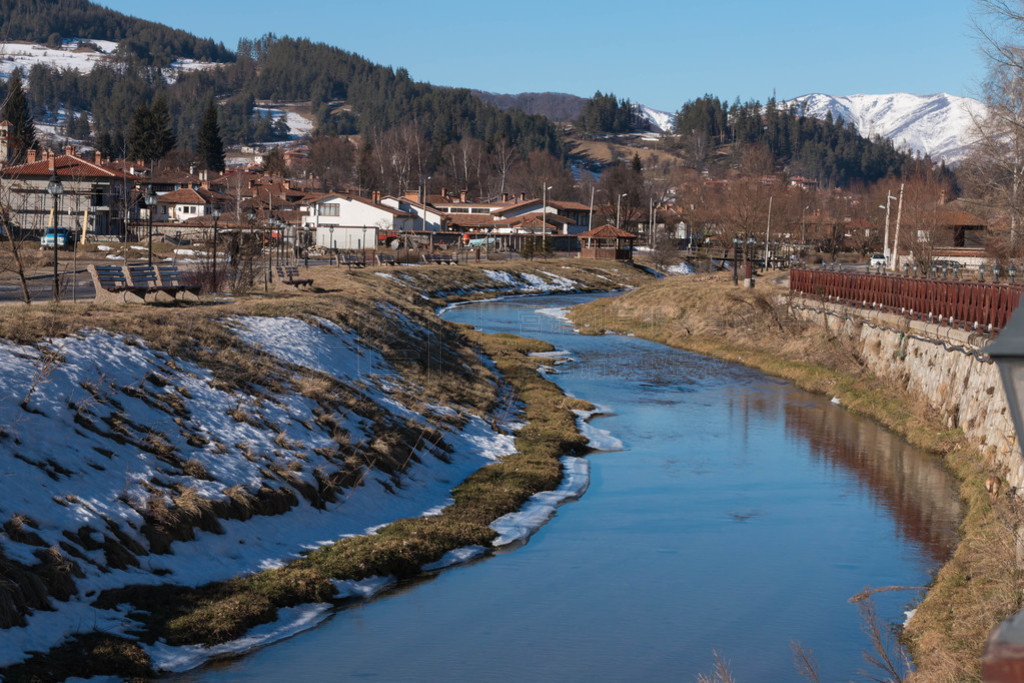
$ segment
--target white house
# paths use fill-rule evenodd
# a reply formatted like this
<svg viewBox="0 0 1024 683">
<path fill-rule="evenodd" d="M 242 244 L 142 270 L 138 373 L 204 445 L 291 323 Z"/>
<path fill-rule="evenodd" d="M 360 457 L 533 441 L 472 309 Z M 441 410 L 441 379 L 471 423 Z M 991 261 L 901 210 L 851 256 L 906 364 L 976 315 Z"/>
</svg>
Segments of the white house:
<svg viewBox="0 0 1024 683">
<path fill-rule="evenodd" d="M 215 206 L 223 206 L 228 198 L 223 195 L 204 188 L 184 188 L 158 195 L 154 219 L 159 221 L 176 222 L 180 223 L 204 216 L 212 216 L 212 212 Z"/>
<path fill-rule="evenodd" d="M 381 200 L 380 204 L 416 216 L 417 220 L 416 230 L 439 232 L 444 230 L 447 221 L 445 213 L 429 204 L 424 204 L 417 200 L 406 197 L 385 196 Z"/>
<path fill-rule="evenodd" d="M 382 204 L 377 195 L 370 199 L 351 195 L 329 194 L 301 203 L 302 227 L 315 230 L 315 244 L 320 247 L 340 249 L 362 249 L 375 247 L 379 238 L 388 234 L 419 229 L 417 215 Z"/>
<path fill-rule="evenodd" d="M 529 214 L 546 214 L 546 221 L 554 224 L 558 230 L 558 234 L 567 235 L 575 235 L 589 230 L 589 207 L 578 202 L 567 202 L 548 199 L 546 203 L 541 199 L 530 199 L 511 206 L 505 206 L 497 209 L 491 213 L 498 220 L 521 219 Z"/>
</svg>

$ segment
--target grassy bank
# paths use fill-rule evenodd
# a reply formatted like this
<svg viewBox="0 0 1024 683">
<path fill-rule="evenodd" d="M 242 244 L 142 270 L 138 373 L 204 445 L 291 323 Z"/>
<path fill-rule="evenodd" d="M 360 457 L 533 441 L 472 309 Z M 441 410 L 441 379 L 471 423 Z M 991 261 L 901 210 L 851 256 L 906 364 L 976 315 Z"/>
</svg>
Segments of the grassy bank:
<svg viewBox="0 0 1024 683">
<path fill-rule="evenodd" d="M 414 442 L 440 439 L 439 430 L 408 428 L 385 415 L 354 388 L 287 365 L 240 343 L 225 321 L 235 316 L 284 317 L 326 321 L 350 329 L 397 368 L 417 393 L 399 387 L 402 403 L 425 415 L 429 404 L 485 416 L 520 408 L 525 426 L 516 435 L 516 454 L 475 472 L 453 491 L 454 503 L 437 516 L 397 520 L 370 536 L 352 537 L 309 553 L 286 567 L 200 586 L 133 586 L 105 591 L 94 600 L 99 609 L 128 603 L 142 627 L 133 637 L 144 643 L 162 639 L 171 644 L 215 644 L 237 638 L 256 625 L 273 621 L 280 608 L 334 599 L 333 581 L 377 576 L 412 577 L 453 548 L 489 544 L 496 534 L 488 525 L 499 516 L 518 510 L 533 493 L 557 488 L 562 476 L 559 457 L 586 450 L 571 410 L 590 407 L 566 396 L 539 375 L 530 352 L 551 350 L 546 344 L 507 335 L 489 336 L 441 322 L 431 312 L 446 291 L 459 298 L 496 295 L 472 290 L 491 279 L 479 269 L 444 267 L 387 270 L 388 279 L 368 270 L 314 269 L 319 292 L 279 292 L 227 301 L 206 300 L 197 305 L 129 307 L 78 305 L 0 308 L 0 337 L 28 345 L 88 328 L 129 335 L 177 360 L 192 362 L 211 373 L 214 384 L 272 402 L 275 394 L 296 393 L 316 401 L 321 409 L 307 421 L 331 431 L 330 416 L 354 412 L 374 424 L 375 439 L 370 450 L 348 442 L 343 433 L 331 455 L 339 469 L 310 490 L 289 473 L 303 461 L 302 446 L 280 439 L 280 454 L 242 453 L 247 458 L 289 458 L 289 463 L 267 464 L 267 484 L 257 497 L 235 488 L 224 490 L 231 500 L 211 503 L 188 489 L 170 488 L 155 479 L 152 502 L 165 492 L 171 503 L 155 509 L 153 527 L 170 549 L 172 542 L 188 542 L 194 528 L 216 530 L 218 517 L 245 520 L 255 514 L 282 514 L 297 503 L 297 496 L 281 500 L 289 485 L 315 505 L 359 483 L 356 473 L 374 467 L 394 475 L 410 460 Z M 76 634 L 60 646 L 0 671 L 5 680 L 58 680 L 71 675 L 145 676 L 152 674 L 147 654 L 134 640 L 93 633 Z M 629 269 L 621 282 L 616 271 L 590 267 L 575 273 L 577 282 L 588 278 L 593 288 L 624 285 L 648 277 Z M 159 443 L 166 473 L 209 476 L 175 452 L 175 434 Z M 124 390 L 157 403 L 166 379 L 156 375 L 144 385 Z M 529 272 L 571 276 L 563 264 L 531 264 Z M 33 535 L 32 528 L 13 521 L 4 527 L 10 537 Z M 492 357 L 501 380 L 481 363 L 478 352 Z M 185 434 L 190 416 L 181 413 L 182 435 L 197 443 L 200 434 Z M 416 293 L 414 281 L 433 283 L 429 295 Z M 237 420 L 258 422 L 251 411 L 239 410 Z M 146 554 L 143 548 L 124 549 L 129 564 L 133 553 Z M 404 275 L 405 284 L 396 285 L 392 278 Z M 180 406 L 167 404 L 167 411 L 180 411 Z M 226 443 L 224 452 L 240 446 Z"/>
<path fill-rule="evenodd" d="M 908 394 L 899 383 L 866 372 L 853 341 L 791 316 L 779 296 L 785 293 L 762 280 L 754 290 L 739 290 L 725 277 L 698 276 L 658 281 L 613 299 L 601 299 L 574 309 L 569 316 L 584 333 L 599 334 L 611 331 L 639 336 L 671 346 L 746 365 L 787 380 L 808 391 L 840 398 L 843 407 L 880 423 L 918 447 L 935 454 L 959 480 L 966 514 L 961 528 L 962 540 L 950 561 L 942 568 L 903 636 L 916 664 L 915 680 L 969 681 L 980 678 L 980 658 L 986 637 L 1001 618 L 1021 608 L 1024 576 L 1018 567 L 1013 529 L 1020 522 L 1018 509 L 1008 498 L 991 504 L 984 488 L 985 460 L 977 448 L 966 442 L 960 430 L 946 428 L 945 421 L 920 398 Z"/>
</svg>

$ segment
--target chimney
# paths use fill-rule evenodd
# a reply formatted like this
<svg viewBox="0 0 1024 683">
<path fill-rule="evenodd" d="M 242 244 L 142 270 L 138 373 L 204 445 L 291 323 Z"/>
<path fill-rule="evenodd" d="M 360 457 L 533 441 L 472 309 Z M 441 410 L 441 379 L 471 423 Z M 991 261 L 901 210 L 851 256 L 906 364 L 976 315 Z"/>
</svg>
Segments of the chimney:
<svg viewBox="0 0 1024 683">
<path fill-rule="evenodd" d="M 447 198 L 447 193 L 446 188 L 442 186 L 440 193 L 443 197 Z M 424 201 L 425 203 L 425 199 L 424 197 Z"/>
<path fill-rule="evenodd" d="M 945 189 L 944 189 L 940 191 L 939 204 L 943 205 L 947 203 L 947 193 Z"/>
<path fill-rule="evenodd" d="M 460 200 L 462 203 L 466 203 L 466 198 L 467 192 L 466 190 L 462 190 L 461 192 L 460 190 Z"/>
<path fill-rule="evenodd" d="M 99 164 L 103 163 L 102 162 L 102 152 L 98 149 L 94 151 L 94 163 Z"/>
<path fill-rule="evenodd" d="M 48 170 L 52 172 L 55 172 L 55 158 L 52 156 L 48 155 Z"/>
<path fill-rule="evenodd" d="M 74 156 L 76 151 L 74 146 L 69 144 L 65 148 L 65 155 L 70 156 Z"/>
<path fill-rule="evenodd" d="M 27 163 L 36 163 L 39 159 L 38 154 L 38 150 L 33 148 L 27 151 Z"/>
<path fill-rule="evenodd" d="M 507 193 L 502 193 L 501 197 L 502 197 L 501 201 L 504 203 L 508 203 L 509 201 L 509 194 Z"/>
</svg>

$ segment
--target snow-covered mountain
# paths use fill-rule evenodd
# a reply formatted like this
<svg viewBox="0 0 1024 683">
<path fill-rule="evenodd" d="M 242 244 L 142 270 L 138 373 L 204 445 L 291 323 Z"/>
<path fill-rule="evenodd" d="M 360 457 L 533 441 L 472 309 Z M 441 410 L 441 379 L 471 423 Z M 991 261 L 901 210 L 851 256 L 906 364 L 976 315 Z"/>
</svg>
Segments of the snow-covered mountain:
<svg viewBox="0 0 1024 683">
<path fill-rule="evenodd" d="M 933 160 L 945 160 L 947 164 L 955 164 L 963 160 L 973 135 L 972 116 L 983 116 L 986 108 L 980 101 L 948 94 L 920 95 L 895 93 L 878 95 L 833 96 L 822 94 L 809 94 L 781 104 L 796 104 L 799 113 L 822 119 L 829 113 L 835 118 L 841 117 L 845 121 L 852 122 L 863 137 L 876 136 L 891 138 L 898 149 L 930 155 Z"/>
<path fill-rule="evenodd" d="M 671 132 L 674 122 L 675 114 L 656 110 L 644 105 L 639 105 L 640 116 L 650 124 L 654 132 L 665 133 Z"/>
</svg>

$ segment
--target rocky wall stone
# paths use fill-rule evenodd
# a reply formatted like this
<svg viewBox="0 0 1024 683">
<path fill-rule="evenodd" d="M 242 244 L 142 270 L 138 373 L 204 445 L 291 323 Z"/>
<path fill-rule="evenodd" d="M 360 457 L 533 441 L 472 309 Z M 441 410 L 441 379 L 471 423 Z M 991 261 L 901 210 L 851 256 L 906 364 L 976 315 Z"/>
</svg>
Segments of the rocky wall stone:
<svg viewBox="0 0 1024 683">
<path fill-rule="evenodd" d="M 794 299 L 791 306 L 797 316 L 820 323 L 834 334 L 844 336 L 857 344 L 860 358 L 873 374 L 900 383 L 911 394 L 920 397 L 941 414 L 950 428 L 961 428 L 968 439 L 978 446 L 987 466 L 1000 471 L 1010 486 L 1024 492 L 1024 466 L 997 368 L 981 350 L 990 342 L 988 337 L 938 324 L 911 321 L 899 316 L 823 302 Z"/>
</svg>

